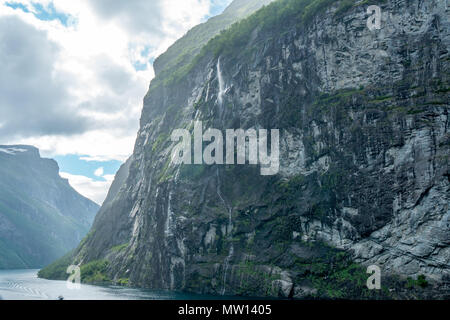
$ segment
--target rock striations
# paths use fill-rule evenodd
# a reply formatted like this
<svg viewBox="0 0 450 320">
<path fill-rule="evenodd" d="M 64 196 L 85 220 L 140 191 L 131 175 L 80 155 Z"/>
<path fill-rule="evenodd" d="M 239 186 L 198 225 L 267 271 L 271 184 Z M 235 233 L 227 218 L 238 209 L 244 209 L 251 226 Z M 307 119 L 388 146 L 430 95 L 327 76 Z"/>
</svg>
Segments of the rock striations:
<svg viewBox="0 0 450 320">
<path fill-rule="evenodd" d="M 109 280 L 137 286 L 217 294 L 238 294 L 260 296 L 359 298 L 375 296 L 407 297 L 408 293 L 426 285 L 448 295 L 450 264 L 449 80 L 450 72 L 450 8 L 441 0 L 376 1 L 381 9 L 380 29 L 369 30 L 368 1 L 278 0 L 213 39 L 192 59 L 170 74 L 158 72 L 145 99 L 140 128 L 133 155 L 120 174 L 121 187 L 101 210 L 90 233 L 71 258 L 72 262 L 83 264 L 106 260 L 104 272 Z M 173 165 L 171 133 L 176 129 L 193 130 L 195 121 L 202 121 L 205 128 L 230 129 L 280 129 L 280 170 L 276 176 L 261 176 L 256 165 Z M 366 290 L 367 265 L 379 265 L 383 276 L 383 290 L 377 294 Z"/>
</svg>

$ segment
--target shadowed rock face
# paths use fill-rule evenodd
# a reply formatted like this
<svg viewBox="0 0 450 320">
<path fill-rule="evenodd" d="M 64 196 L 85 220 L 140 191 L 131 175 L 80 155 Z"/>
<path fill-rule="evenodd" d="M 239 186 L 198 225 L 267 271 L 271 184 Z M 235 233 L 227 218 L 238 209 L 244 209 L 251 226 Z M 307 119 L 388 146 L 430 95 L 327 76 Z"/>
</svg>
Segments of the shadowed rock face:
<svg viewBox="0 0 450 320">
<path fill-rule="evenodd" d="M 76 192 L 69 184 L 67 180 L 59 177 L 59 167 L 54 160 L 40 158 L 39 150 L 30 146 L 0 146 L 0 268 L 5 269 L 36 268 L 41 267 L 55 260 L 76 247 L 89 230 L 99 206 Z"/>
<path fill-rule="evenodd" d="M 140 129 L 126 180 L 114 199 L 102 208 L 94 226 L 94 231 L 79 248 L 72 260 L 84 263 L 101 259 L 109 260 L 108 274 L 113 279 L 129 278 L 129 284 L 154 288 L 179 289 L 205 293 L 303 297 L 313 295 L 332 297 L 360 297 L 364 277 L 355 282 L 356 291 L 342 286 L 333 291 L 326 289 L 324 282 L 352 282 L 357 276 L 345 255 L 363 265 L 378 264 L 386 274 L 415 277 L 421 274 L 443 286 L 448 282 L 450 257 L 449 239 L 449 153 L 449 17 L 445 2 L 412 0 L 407 2 L 387 1 L 381 5 L 383 16 L 381 30 L 371 31 L 367 28 L 366 6 L 357 1 L 354 6 L 341 7 L 338 2 L 317 13 L 312 20 L 299 26 L 297 19 L 285 19 L 273 30 L 255 25 L 245 42 L 237 43 L 231 53 L 205 53 L 179 82 L 169 82 L 162 86 L 152 85 L 145 100 Z M 257 166 L 173 166 L 169 160 L 173 146 L 169 136 L 175 128 L 192 128 L 195 120 L 203 121 L 205 127 L 222 129 L 251 128 L 280 129 L 281 162 L 280 173 L 272 177 L 262 177 Z M 218 104 L 220 75 L 228 89 Z M 223 75 L 216 74 L 219 56 Z"/>
</svg>

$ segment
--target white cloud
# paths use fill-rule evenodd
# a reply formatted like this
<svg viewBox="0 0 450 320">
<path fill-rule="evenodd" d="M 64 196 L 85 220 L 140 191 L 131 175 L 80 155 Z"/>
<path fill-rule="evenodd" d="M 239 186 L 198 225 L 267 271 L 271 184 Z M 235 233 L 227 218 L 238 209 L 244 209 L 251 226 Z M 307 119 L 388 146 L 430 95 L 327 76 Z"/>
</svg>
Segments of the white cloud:
<svg viewBox="0 0 450 320">
<path fill-rule="evenodd" d="M 49 157 L 72 154 L 83 155 L 83 159 L 102 161 L 116 160 L 125 161 L 132 153 L 139 124 L 142 102 L 154 73 L 150 61 L 154 59 L 191 28 L 204 20 L 211 10 L 210 0 L 18 0 L 11 1 L 27 7 L 29 12 L 9 7 L 6 0 L 0 0 L 0 82 L 0 144 L 29 144 L 40 148 L 42 156 Z M 84 176 L 61 173 L 77 191 L 101 205 L 114 177 L 99 171 L 97 176 L 102 176 L 107 181 L 96 181 Z M 68 17 L 67 25 L 56 19 L 46 22 L 35 17 L 37 3 L 48 9 L 52 8 Z M 134 65 L 147 66 L 143 70 Z"/>
<path fill-rule="evenodd" d="M 104 169 L 105 168 L 102 167 L 98 168 L 96 171 L 95 169 L 94 175 L 98 177 L 102 177 L 104 174 Z"/>
<path fill-rule="evenodd" d="M 73 175 L 65 172 L 61 172 L 60 175 L 63 178 L 68 179 L 70 184 L 77 192 L 86 197 L 90 199 L 100 205 L 103 203 L 114 178 L 114 175 L 104 175 L 103 178 L 107 181 L 95 181 L 89 177 L 78 175 Z"/>
<path fill-rule="evenodd" d="M 34 145 L 39 147 L 43 157 L 51 157 L 58 155 L 76 154 L 86 156 L 82 160 L 89 159 L 93 161 L 103 161 L 118 160 L 124 162 L 132 153 L 136 137 L 136 133 L 126 134 L 121 134 L 121 129 L 116 131 L 100 130 L 87 132 L 83 134 L 71 136 L 58 136 L 32 137 L 13 141 L 6 144 L 17 144 Z"/>
<path fill-rule="evenodd" d="M 0 76 L 0 118 L 5 120 L 4 125 L 0 130 L 0 136 L 17 135 L 27 136 L 38 135 L 69 135 L 87 130 L 91 119 L 76 112 L 76 105 L 71 103 L 69 88 L 65 84 L 66 73 L 62 72 L 55 74 L 54 60 L 58 58 L 61 48 L 58 44 L 48 39 L 46 32 L 37 29 L 15 16 L 0 16 L 0 62 L 2 69 Z"/>
<path fill-rule="evenodd" d="M 203 21 L 211 9 L 210 0 L 78 0 L 15 0 L 35 12 L 32 3 L 38 3 L 47 9 L 51 3 L 57 11 L 70 16 L 68 25 L 64 25 L 58 20 L 46 21 L 40 20 L 30 13 L 8 7 L 5 0 L 0 0 L 0 39 L 0 60 L 3 70 L 9 70 L 0 74 L 0 115 L 2 120 L 0 143 L 9 144 L 32 144 L 41 149 L 46 156 L 73 154 L 86 155 L 94 159 L 110 159 L 125 160 L 132 152 L 138 128 L 143 98 L 154 75 L 150 62 L 193 26 Z M 134 68 L 134 64 L 146 64 L 148 69 L 139 71 Z"/>
</svg>

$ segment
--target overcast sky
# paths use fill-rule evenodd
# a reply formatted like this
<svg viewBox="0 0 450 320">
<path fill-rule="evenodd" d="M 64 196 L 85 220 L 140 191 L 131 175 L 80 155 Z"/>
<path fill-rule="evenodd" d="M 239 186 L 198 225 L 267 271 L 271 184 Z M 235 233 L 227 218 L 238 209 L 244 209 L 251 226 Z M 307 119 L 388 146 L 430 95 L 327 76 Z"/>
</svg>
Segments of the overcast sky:
<svg viewBox="0 0 450 320">
<path fill-rule="evenodd" d="M 97 202 L 102 203 L 116 171 L 120 165 L 132 152 L 138 127 L 143 98 L 154 75 L 152 65 L 155 58 L 192 27 L 221 12 L 232 0 L 26 0 L 10 1 L 0 0 L 0 144 L 29 144 L 40 148 L 42 156 L 56 158 L 60 165 L 62 173 L 79 192 Z"/>
</svg>

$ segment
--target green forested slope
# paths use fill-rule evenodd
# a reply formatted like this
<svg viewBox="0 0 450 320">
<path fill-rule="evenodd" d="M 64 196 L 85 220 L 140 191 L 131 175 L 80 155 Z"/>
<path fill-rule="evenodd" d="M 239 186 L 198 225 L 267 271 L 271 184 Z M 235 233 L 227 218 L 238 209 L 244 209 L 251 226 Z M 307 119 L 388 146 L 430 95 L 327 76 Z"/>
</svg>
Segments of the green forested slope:
<svg viewBox="0 0 450 320">
<path fill-rule="evenodd" d="M 82 238 L 87 232 L 98 208 L 96 204 L 80 195 L 63 179 L 59 175 L 57 163 L 52 160 L 40 158 L 37 149 L 30 147 L 11 147 L 0 146 L 1 150 L 9 150 L 10 154 L 0 150 L 0 269 L 30 268 L 39 267 L 48 263 L 61 256 L 77 245 Z M 21 152 L 10 151 L 15 149 L 25 150 Z"/>
</svg>

